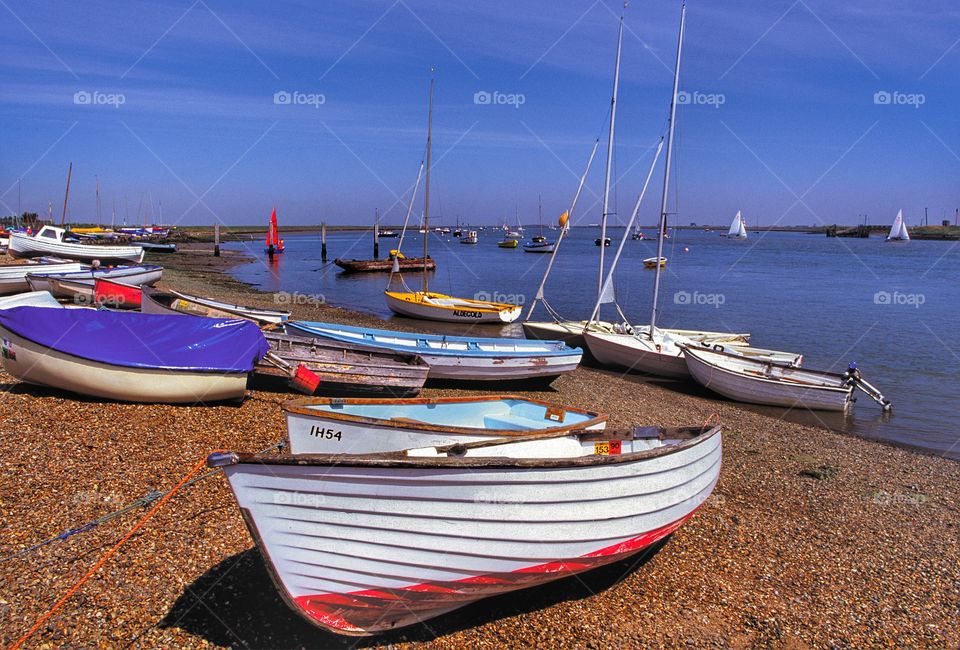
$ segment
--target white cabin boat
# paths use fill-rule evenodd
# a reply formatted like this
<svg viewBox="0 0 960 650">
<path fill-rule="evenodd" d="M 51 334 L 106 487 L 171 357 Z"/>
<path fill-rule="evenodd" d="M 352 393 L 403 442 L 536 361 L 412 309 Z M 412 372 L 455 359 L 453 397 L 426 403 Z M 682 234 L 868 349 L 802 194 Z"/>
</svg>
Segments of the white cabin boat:
<svg viewBox="0 0 960 650">
<path fill-rule="evenodd" d="M 145 255 L 144 249 L 137 246 L 113 246 L 87 245 L 65 241 L 66 229 L 47 225 L 42 227 L 34 236 L 19 232 L 12 232 L 10 236 L 9 252 L 14 257 L 18 258 L 50 255 L 79 261 L 90 262 L 97 260 L 102 262 L 115 261 L 141 263 Z"/>
</svg>

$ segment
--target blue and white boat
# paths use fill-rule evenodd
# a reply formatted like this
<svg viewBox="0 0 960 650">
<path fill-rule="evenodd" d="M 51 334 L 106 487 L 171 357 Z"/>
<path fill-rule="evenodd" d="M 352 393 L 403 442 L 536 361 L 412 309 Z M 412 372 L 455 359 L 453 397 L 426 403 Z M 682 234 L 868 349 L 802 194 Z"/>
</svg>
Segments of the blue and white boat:
<svg viewBox="0 0 960 650">
<path fill-rule="evenodd" d="M 341 454 L 363 454 L 426 448 L 537 434 L 550 435 L 570 430 L 605 429 L 608 415 L 510 395 L 494 395 L 478 397 L 384 399 L 303 398 L 287 402 L 284 406 L 290 454 L 336 453 Z"/>
<path fill-rule="evenodd" d="M 502 381 L 547 378 L 551 379 L 576 369 L 582 357 L 582 349 L 569 347 L 560 340 L 534 340 L 511 338 L 482 338 L 406 332 L 347 326 L 338 324 L 306 321 L 288 321 L 286 325 L 311 336 L 348 343 L 364 345 L 396 352 L 412 353 L 421 356 L 430 367 L 429 378 L 439 378 L 472 381 Z"/>
<path fill-rule="evenodd" d="M 51 279 L 64 280 L 69 282 L 88 286 L 92 293 L 95 278 L 104 278 L 135 286 L 153 286 L 161 279 L 164 267 L 155 265 L 132 265 L 107 268 L 101 268 L 67 272 L 54 270 L 47 270 L 41 265 L 26 275 L 26 281 L 32 291 L 48 291 L 58 297 L 69 298 L 73 295 L 58 295 L 57 288 L 50 283 Z"/>
</svg>

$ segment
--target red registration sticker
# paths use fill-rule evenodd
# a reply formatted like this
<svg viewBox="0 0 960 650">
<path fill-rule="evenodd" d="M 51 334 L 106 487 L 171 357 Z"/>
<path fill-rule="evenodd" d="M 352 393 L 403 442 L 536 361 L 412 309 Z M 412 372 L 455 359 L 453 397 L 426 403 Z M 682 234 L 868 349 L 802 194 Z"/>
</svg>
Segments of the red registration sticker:
<svg viewBox="0 0 960 650">
<path fill-rule="evenodd" d="M 614 440 L 607 442 L 595 442 L 595 455 L 618 455 L 622 453 L 622 442 L 619 440 Z"/>
</svg>

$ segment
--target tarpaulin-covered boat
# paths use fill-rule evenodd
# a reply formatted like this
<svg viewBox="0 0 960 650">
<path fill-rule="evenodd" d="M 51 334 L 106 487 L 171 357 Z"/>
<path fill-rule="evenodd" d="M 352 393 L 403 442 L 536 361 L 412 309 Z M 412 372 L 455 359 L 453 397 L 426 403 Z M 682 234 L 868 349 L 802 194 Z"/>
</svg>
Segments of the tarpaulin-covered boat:
<svg viewBox="0 0 960 650">
<path fill-rule="evenodd" d="M 3 369 L 20 380 L 101 398 L 138 402 L 190 403 L 243 398 L 248 374 L 270 348 L 257 326 L 247 321 L 90 310 L 58 309 L 26 306 L 0 311 Z"/>
</svg>

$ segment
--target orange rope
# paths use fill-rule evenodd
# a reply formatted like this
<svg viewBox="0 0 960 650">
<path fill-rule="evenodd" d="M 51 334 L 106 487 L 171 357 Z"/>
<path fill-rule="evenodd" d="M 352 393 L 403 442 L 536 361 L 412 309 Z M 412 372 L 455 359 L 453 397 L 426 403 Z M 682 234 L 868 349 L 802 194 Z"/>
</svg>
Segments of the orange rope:
<svg viewBox="0 0 960 650">
<path fill-rule="evenodd" d="M 76 583 L 45 613 L 40 617 L 27 633 L 10 646 L 10 650 L 15 650 L 19 648 L 72 596 L 134 535 L 192 476 L 206 465 L 206 455 L 181 479 L 179 483 L 162 498 L 134 525 L 122 539 L 118 542 Z"/>
<path fill-rule="evenodd" d="M 718 426 L 722 424 L 722 422 L 719 413 L 715 411 L 710 414 L 703 423 L 702 430 L 704 431 L 708 430 L 710 425 L 711 421 L 715 421 Z"/>
</svg>

